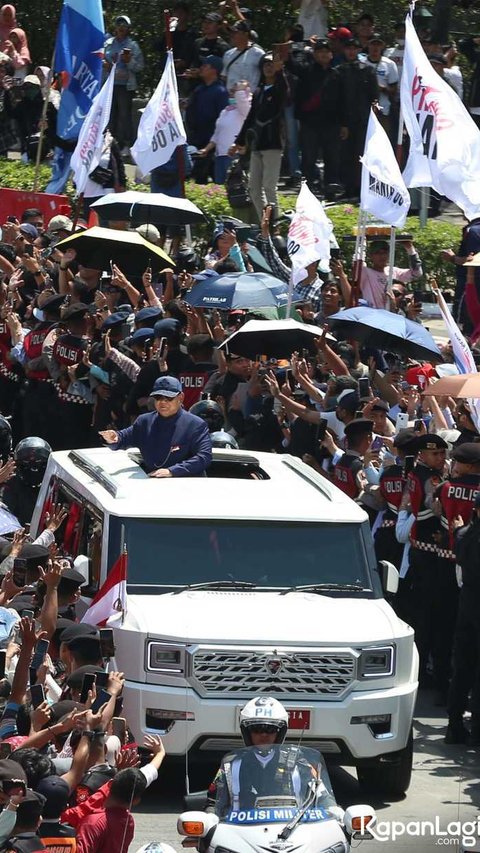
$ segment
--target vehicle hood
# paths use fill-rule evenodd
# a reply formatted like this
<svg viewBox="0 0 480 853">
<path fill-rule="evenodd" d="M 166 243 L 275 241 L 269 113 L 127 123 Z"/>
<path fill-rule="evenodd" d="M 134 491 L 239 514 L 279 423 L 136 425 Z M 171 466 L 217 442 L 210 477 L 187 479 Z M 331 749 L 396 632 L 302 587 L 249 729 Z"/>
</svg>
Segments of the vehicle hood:
<svg viewBox="0 0 480 853">
<path fill-rule="evenodd" d="M 190 591 L 160 595 L 129 595 L 125 628 L 168 640 L 184 642 L 247 644 L 251 643 L 299 645 L 326 643 L 343 645 L 382 641 L 393 636 L 403 635 L 407 629 L 384 599 L 338 598 L 326 595 L 307 593 Z"/>
</svg>

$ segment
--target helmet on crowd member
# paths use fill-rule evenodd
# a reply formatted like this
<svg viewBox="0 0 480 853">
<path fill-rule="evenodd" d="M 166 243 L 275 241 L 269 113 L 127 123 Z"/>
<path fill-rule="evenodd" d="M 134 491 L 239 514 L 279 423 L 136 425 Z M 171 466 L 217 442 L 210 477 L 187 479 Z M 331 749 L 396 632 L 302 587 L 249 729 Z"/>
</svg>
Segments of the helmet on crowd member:
<svg viewBox="0 0 480 853">
<path fill-rule="evenodd" d="M 227 432 L 223 430 L 216 431 L 211 434 L 212 447 L 217 448 L 221 448 L 234 450 L 238 450 L 239 446 L 237 442 L 233 436 Z"/>
<path fill-rule="evenodd" d="M 0 457 L 2 465 L 7 461 L 11 454 L 12 446 L 12 430 L 9 421 L 4 417 L 0 415 Z"/>
<path fill-rule="evenodd" d="M 248 746 L 252 745 L 251 734 L 251 729 L 260 726 L 265 726 L 270 728 L 276 732 L 276 736 L 275 743 L 283 743 L 287 734 L 288 724 L 288 713 L 282 704 L 277 700 L 271 697 L 256 697 L 249 701 L 240 712 L 240 728 L 244 743 Z"/>
<path fill-rule="evenodd" d="M 14 458 L 16 465 L 16 473 L 20 480 L 29 486 L 34 487 L 41 484 L 47 465 L 50 453 L 52 449 L 46 441 L 39 437 L 29 437 L 20 441 L 16 446 L 14 452 Z"/>
<path fill-rule="evenodd" d="M 225 421 L 221 407 L 214 400 L 201 400 L 193 405 L 189 410 L 190 413 L 199 417 L 206 422 L 210 433 L 215 433 L 215 432 L 223 429 Z"/>
</svg>

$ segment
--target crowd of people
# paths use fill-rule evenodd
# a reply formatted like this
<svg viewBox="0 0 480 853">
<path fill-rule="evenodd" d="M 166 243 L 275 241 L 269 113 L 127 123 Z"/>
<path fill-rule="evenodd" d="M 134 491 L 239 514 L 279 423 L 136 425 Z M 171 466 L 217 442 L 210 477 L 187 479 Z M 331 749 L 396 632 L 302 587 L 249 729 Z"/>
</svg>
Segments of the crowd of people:
<svg viewBox="0 0 480 853">
<path fill-rule="evenodd" d="M 287 185 L 298 186 L 302 176 L 314 192 L 328 199 L 359 197 L 360 177 L 358 158 L 362 154 L 370 107 L 374 104 L 393 144 L 397 142 L 399 118 L 399 90 L 404 48 L 404 24 L 399 22 L 394 26 L 395 38 L 385 37 L 370 11 L 361 12 L 354 21 L 336 20 L 324 0 L 300 0 L 298 17 L 287 22 L 283 43 L 259 45 L 254 12 L 232 0 L 199 12 L 186 0 L 178 0 L 171 11 L 172 46 L 188 146 L 188 167 L 197 183 L 228 183 L 229 170 L 237 160 L 249 171 L 249 194 L 259 221 L 265 203 L 277 205 L 277 190 L 281 173 Z M 11 150 L 20 150 L 24 159 L 35 160 L 40 128 L 43 123 L 42 157 L 55 147 L 72 152 L 76 140 L 63 140 L 56 135 L 57 113 L 60 104 L 61 78 L 51 77 L 49 68 L 31 61 L 26 33 L 18 25 L 14 6 L 6 5 L 0 9 L 0 156 Z M 141 78 L 145 68 L 141 37 L 132 37 L 135 26 L 128 15 L 120 14 L 109 23 L 104 50 L 104 74 L 116 63 L 110 131 L 118 155 L 129 160 L 139 114 L 133 98 L 146 94 Z M 459 50 L 472 64 L 472 80 L 466 95 L 473 118 L 477 121 L 478 38 L 465 38 L 460 43 L 439 44 L 433 32 L 431 11 L 418 6 L 413 19 L 424 48 L 435 70 L 463 97 L 464 87 L 458 56 Z M 175 182 L 169 169 L 152 176 L 152 189 L 161 190 Z M 156 40 L 158 76 L 164 65 L 166 40 L 164 35 Z M 116 174 L 111 189 L 123 187 L 122 174 Z M 111 148 L 111 140 L 104 149 L 107 169 Z M 45 100 L 46 121 L 41 120 Z"/>
</svg>

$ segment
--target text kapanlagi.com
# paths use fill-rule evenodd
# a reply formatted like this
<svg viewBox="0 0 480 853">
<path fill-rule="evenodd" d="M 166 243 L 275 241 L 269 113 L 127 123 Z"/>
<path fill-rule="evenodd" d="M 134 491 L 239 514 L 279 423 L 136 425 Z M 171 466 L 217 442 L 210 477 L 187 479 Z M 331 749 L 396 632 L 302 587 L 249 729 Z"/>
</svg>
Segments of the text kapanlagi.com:
<svg viewBox="0 0 480 853">
<path fill-rule="evenodd" d="M 394 841 L 399 838 L 407 836 L 411 837 L 436 838 L 438 844 L 448 845 L 461 842 L 465 848 L 472 848 L 480 838 L 480 817 L 472 821 L 451 821 L 445 824 L 438 815 L 431 820 L 421 821 L 379 821 L 373 826 L 367 824 L 362 828 L 361 833 L 370 834 L 376 840 L 381 842 Z"/>
</svg>

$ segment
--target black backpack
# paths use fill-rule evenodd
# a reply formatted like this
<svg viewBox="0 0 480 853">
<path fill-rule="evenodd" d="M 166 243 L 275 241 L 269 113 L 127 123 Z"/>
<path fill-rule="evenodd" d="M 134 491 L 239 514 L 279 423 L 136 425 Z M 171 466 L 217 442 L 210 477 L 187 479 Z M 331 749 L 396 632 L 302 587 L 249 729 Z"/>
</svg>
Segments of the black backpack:
<svg viewBox="0 0 480 853">
<path fill-rule="evenodd" d="M 250 205 L 251 201 L 249 194 L 247 177 L 240 159 L 236 159 L 228 169 L 225 183 L 228 199 L 231 207 L 234 208 L 246 207 Z"/>
</svg>

